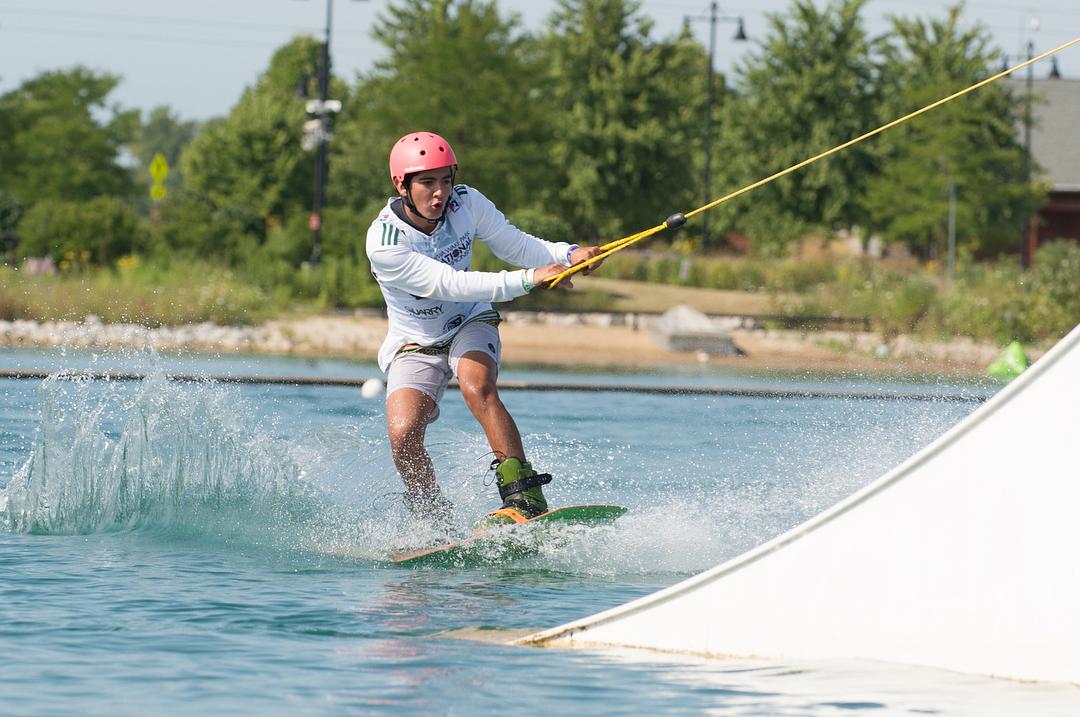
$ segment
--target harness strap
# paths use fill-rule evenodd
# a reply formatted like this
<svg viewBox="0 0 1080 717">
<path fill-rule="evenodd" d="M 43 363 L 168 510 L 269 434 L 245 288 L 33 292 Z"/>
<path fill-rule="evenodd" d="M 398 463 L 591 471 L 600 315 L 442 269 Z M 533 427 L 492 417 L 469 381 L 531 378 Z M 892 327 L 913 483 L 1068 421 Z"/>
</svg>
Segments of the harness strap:
<svg viewBox="0 0 1080 717">
<path fill-rule="evenodd" d="M 552 476 L 546 472 L 542 474 L 535 474 L 504 485 L 499 485 L 500 498 L 505 501 L 507 497 L 513 494 L 522 492 L 530 488 L 546 485 L 552 481 Z"/>
<path fill-rule="evenodd" d="M 452 340 L 443 344 L 431 346 L 426 346 L 416 343 L 409 343 L 402 346 L 397 353 L 415 353 L 436 356 L 447 354 L 449 352 Z M 476 322 L 486 323 L 494 327 L 498 328 L 502 321 L 501 315 L 497 311 L 491 310 L 482 312 L 465 322 L 461 328 L 469 324 Z"/>
<path fill-rule="evenodd" d="M 442 346 L 423 346 L 419 344 L 411 343 L 403 346 L 399 349 L 399 353 L 416 353 L 426 355 L 442 355 L 448 353 L 450 348 L 449 344 Z"/>
</svg>

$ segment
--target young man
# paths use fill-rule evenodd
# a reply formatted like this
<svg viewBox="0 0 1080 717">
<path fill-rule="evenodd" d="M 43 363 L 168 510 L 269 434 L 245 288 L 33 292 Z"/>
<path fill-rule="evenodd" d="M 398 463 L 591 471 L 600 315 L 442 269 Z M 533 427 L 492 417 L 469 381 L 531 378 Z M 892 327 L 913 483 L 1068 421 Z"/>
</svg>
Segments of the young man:
<svg viewBox="0 0 1080 717">
<path fill-rule="evenodd" d="M 438 404 L 452 375 L 457 376 L 465 402 L 483 429 L 493 452 L 502 507 L 490 514 L 487 523 L 516 522 L 546 512 L 548 506 L 541 487 L 552 479 L 548 474 L 538 474 L 528 462 L 517 426 L 498 396 L 496 384 L 500 355 L 499 316 L 490 303 L 520 297 L 570 266 L 597 255 L 601 248 L 543 241 L 512 226 L 494 204 L 474 188 L 454 183 L 458 160 L 448 142 L 436 134 L 415 131 L 395 142 L 389 160 L 391 178 L 398 196 L 391 198 L 369 229 L 365 248 L 388 309 L 389 331 L 379 353 L 379 365 L 387 374 L 387 424 L 394 462 L 405 483 L 405 503 L 416 518 L 444 527 L 450 521 L 450 505 L 440 492 L 424 442 L 427 425 L 439 416 Z M 473 241 L 484 241 L 497 257 L 524 270 L 495 272 L 469 272 Z"/>
</svg>

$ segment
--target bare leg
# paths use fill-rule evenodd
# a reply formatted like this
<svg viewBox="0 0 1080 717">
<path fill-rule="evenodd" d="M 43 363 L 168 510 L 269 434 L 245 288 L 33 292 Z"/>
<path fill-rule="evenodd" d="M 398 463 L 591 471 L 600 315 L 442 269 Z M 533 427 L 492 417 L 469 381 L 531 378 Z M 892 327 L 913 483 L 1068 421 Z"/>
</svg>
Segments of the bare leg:
<svg viewBox="0 0 1080 717">
<path fill-rule="evenodd" d="M 457 375 L 462 395 L 468 407 L 485 432 L 489 444 L 497 459 L 515 457 L 524 461 L 525 455 L 519 431 L 513 419 L 499 397 L 496 385 L 497 365 L 489 355 L 481 351 L 470 351 L 463 355 L 457 364 Z"/>
<path fill-rule="evenodd" d="M 421 391 L 410 388 L 400 388 L 388 396 L 386 405 L 388 432 L 394 462 L 406 486 L 406 497 L 414 502 L 428 499 L 439 494 L 431 459 L 424 446 L 424 440 L 429 417 L 435 406 L 434 400 Z"/>
</svg>

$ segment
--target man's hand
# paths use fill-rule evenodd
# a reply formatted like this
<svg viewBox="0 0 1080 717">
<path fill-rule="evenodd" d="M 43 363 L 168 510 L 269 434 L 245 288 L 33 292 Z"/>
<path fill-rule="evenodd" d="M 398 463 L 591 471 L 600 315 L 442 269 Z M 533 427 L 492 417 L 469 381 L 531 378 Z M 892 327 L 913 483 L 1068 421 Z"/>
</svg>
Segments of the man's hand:
<svg viewBox="0 0 1080 717">
<path fill-rule="evenodd" d="M 533 283 L 536 287 L 547 289 L 551 288 L 548 280 L 567 270 L 567 267 L 560 263 L 555 263 L 533 269 Z M 574 288 L 572 283 L 568 277 L 559 283 L 559 288 Z"/>
<path fill-rule="evenodd" d="M 570 259 L 572 265 L 576 265 L 604 252 L 600 246 L 590 246 L 588 247 L 580 247 L 572 252 Z M 582 274 L 590 274 L 601 266 L 603 259 L 581 270 Z"/>
<path fill-rule="evenodd" d="M 567 267 L 558 263 L 556 263 L 534 269 L 533 282 L 538 288 L 551 288 L 548 282 L 549 279 L 566 271 Z M 603 252 L 602 248 L 598 246 L 580 247 L 572 252 L 570 258 L 572 265 L 577 265 Z M 588 274 L 598 268 L 603 262 L 601 261 L 582 269 L 581 273 Z M 573 288 L 573 282 L 568 278 L 561 281 L 558 286 L 562 288 Z"/>
</svg>

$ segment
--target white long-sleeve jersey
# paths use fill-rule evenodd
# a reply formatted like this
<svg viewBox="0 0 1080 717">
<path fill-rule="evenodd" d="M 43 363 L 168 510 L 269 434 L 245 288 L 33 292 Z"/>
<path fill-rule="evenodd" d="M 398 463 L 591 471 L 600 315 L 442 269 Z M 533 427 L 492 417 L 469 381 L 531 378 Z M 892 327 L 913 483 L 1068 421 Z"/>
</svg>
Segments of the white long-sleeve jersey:
<svg viewBox="0 0 1080 717">
<path fill-rule="evenodd" d="M 430 236 L 399 218 L 390 207 L 397 197 L 391 198 L 367 231 L 366 252 L 387 306 L 388 334 L 379 351 L 378 361 L 383 372 L 402 346 L 413 343 L 423 346 L 439 346 L 449 342 L 463 324 L 491 308 L 490 302 L 510 300 L 526 294 L 525 271 L 469 272 L 473 241 L 484 241 L 497 257 L 515 266 L 534 268 L 557 262 L 569 266 L 568 244 L 547 242 L 515 228 L 488 198 L 467 185 L 456 185 L 453 190 L 443 218 Z"/>
</svg>

